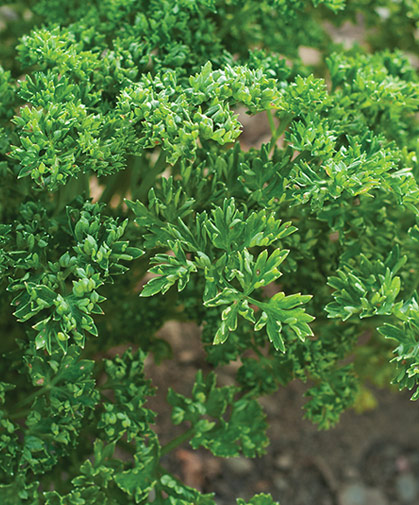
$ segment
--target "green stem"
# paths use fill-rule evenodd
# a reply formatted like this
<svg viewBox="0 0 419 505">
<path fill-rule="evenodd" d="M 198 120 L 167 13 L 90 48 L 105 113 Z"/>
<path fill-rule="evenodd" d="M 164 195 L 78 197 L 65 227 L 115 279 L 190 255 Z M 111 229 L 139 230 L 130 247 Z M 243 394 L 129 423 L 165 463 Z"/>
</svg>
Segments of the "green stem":
<svg viewBox="0 0 419 505">
<path fill-rule="evenodd" d="M 140 201 L 145 201 L 149 191 L 153 184 L 158 174 L 163 171 L 166 165 L 166 154 L 162 149 L 158 158 L 153 167 L 149 168 L 148 172 L 145 174 L 143 179 L 135 195 Z"/>
<path fill-rule="evenodd" d="M 163 500 L 163 496 L 162 491 L 157 485 L 155 491 L 156 492 L 156 496 L 157 500 L 161 501 Z"/>
<path fill-rule="evenodd" d="M 161 455 L 162 457 L 180 445 L 184 442 L 190 439 L 193 435 L 195 431 L 194 427 L 191 427 L 183 433 L 173 439 L 161 448 Z"/>
<path fill-rule="evenodd" d="M 280 122 L 278 126 L 274 131 L 272 138 L 269 145 L 269 153 L 270 155 L 273 151 L 278 140 L 285 131 L 291 122 L 293 117 L 291 114 L 285 114 L 280 118 Z M 272 126 L 274 127 L 272 115 L 270 111 L 268 111 L 271 115 L 272 124 L 271 126 L 271 121 L 270 123 L 271 129 L 272 131 Z M 269 114 L 268 116 L 268 121 L 269 119 Z"/>
<path fill-rule="evenodd" d="M 411 289 L 410 290 L 409 294 L 406 299 L 410 299 L 415 293 L 419 286 L 419 276 L 417 275 L 416 274 L 416 279 Z"/>
<path fill-rule="evenodd" d="M 127 164 L 125 169 L 121 170 L 117 173 L 107 176 L 103 181 L 105 188 L 99 200 L 99 202 L 108 204 L 117 193 L 120 198 L 119 205 L 121 205 L 126 194 L 130 188 L 132 189 L 140 171 L 140 170 L 144 163 L 144 155 L 138 156 L 130 155 L 127 159 Z"/>
<path fill-rule="evenodd" d="M 8 418 L 11 419 L 20 419 L 25 417 L 29 414 L 30 410 L 31 409 L 27 409 L 16 412 L 15 412 L 9 415 Z"/>
<path fill-rule="evenodd" d="M 136 448 L 125 440 L 120 439 L 117 441 L 117 445 L 119 445 L 122 449 L 131 454 L 135 454 L 136 450 Z"/>
<path fill-rule="evenodd" d="M 272 136 L 274 136 L 276 132 L 276 129 L 271 110 L 267 110 L 266 113 L 267 113 L 267 117 L 269 124 Z"/>
<path fill-rule="evenodd" d="M 253 350 L 260 359 L 261 362 L 266 361 L 266 358 L 262 353 L 256 344 L 257 343 L 251 342 L 251 346 Z"/>
<path fill-rule="evenodd" d="M 110 382 L 106 382 L 102 385 L 96 387 L 96 389 L 97 389 L 102 392 L 103 391 L 111 390 L 115 388 L 116 387 L 121 385 L 120 381 L 116 382 L 114 382 L 108 381 Z"/>
<path fill-rule="evenodd" d="M 303 151 L 295 158 L 290 162 L 294 165 L 303 160 L 305 160 L 309 158 L 310 157 L 310 153 L 307 151 Z"/>
<path fill-rule="evenodd" d="M 32 402 L 39 396 L 43 394 L 48 388 L 45 386 L 26 397 L 22 400 L 16 404 L 16 408 L 20 408 Z M 17 417 L 18 413 L 14 414 L 12 415 Z"/>
<path fill-rule="evenodd" d="M 39 389 L 33 392 L 33 393 L 26 397 L 16 404 L 16 408 L 18 409 L 32 402 L 39 396 L 47 392 L 48 391 L 52 390 L 59 381 L 61 378 L 62 373 L 60 370 L 55 377 L 49 382 L 43 386 Z M 15 415 L 17 414 L 12 414 Z"/>
<path fill-rule="evenodd" d="M 71 178 L 66 184 L 59 189 L 55 197 L 56 205 L 55 211 L 55 215 L 59 214 L 61 210 L 65 208 L 67 204 L 71 202 L 77 195 L 84 194 L 86 199 L 90 197 L 89 176 L 88 174 L 82 174 L 84 173 L 78 175 L 78 177 Z"/>
<path fill-rule="evenodd" d="M 119 175 L 121 174 L 113 174 L 105 178 L 106 182 L 106 186 L 99 199 L 99 202 L 108 204 L 111 200 L 113 196 L 114 195 L 119 183 Z"/>
</svg>

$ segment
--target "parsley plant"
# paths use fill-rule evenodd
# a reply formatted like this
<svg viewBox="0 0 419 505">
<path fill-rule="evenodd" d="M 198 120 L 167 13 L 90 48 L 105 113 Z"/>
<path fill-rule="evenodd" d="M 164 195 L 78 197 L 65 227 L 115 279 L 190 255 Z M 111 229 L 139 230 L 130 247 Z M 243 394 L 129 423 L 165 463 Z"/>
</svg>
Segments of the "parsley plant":
<svg viewBox="0 0 419 505">
<path fill-rule="evenodd" d="M 168 471 L 162 458 L 181 443 L 205 448 L 218 457 L 261 456 L 268 445 L 266 417 L 257 398 L 271 394 L 294 379 L 308 381 L 305 415 L 323 429 L 336 423 L 341 413 L 356 402 L 366 378 L 385 377 L 419 397 L 419 311 L 417 290 L 419 261 L 418 72 L 407 56 L 418 49 L 419 3 L 412 0 L 275 0 L 25 0 L 0 8 L 0 329 L 1 333 L 0 432 L 0 503 L 7 505 L 92 505 L 96 504 L 215 505 L 214 497 L 186 486 Z M 198 372 L 189 397 L 170 389 L 168 396 L 173 422 L 185 431 L 165 446 L 160 443 L 148 398 L 157 392 L 144 373 L 144 359 L 150 354 L 157 362 L 171 357 L 168 343 L 155 335 L 165 321 L 178 319 L 197 323 L 212 373 Z M 244 149 L 240 142 L 242 126 L 238 112 L 267 117 L 272 138 L 258 148 Z M 330 38 L 328 25 L 363 18 L 367 43 L 346 49 Z M 234 385 L 221 387 L 217 382 L 217 366 L 240 360 Z M 310 68 L 300 59 L 301 47 L 314 47 L 320 54 L 320 64 Z M 237 505 L 275 505 L 272 497 L 262 494 Z M 108 351 L 121 343 L 132 347 L 119 356 Z"/>
</svg>

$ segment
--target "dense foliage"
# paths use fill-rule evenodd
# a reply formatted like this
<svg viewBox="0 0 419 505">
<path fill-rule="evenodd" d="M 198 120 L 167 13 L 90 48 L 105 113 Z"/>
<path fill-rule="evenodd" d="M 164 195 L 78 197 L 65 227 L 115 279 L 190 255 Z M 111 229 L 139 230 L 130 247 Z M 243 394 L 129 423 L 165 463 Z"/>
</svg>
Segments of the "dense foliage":
<svg viewBox="0 0 419 505">
<path fill-rule="evenodd" d="M 182 442 L 207 449 L 217 456 L 261 456 L 268 445 L 265 415 L 257 400 L 296 379 L 308 381 L 305 415 L 323 429 L 335 424 L 344 410 L 362 400 L 366 381 L 397 384 L 419 398 L 419 311 L 417 290 L 419 261 L 418 72 L 407 56 L 418 49 L 419 2 L 411 0 L 273 0 L 27 0 L 0 8 L 0 330 L 1 334 L 0 433 L 0 503 L 7 505 L 120 505 L 125 504 L 214 505 L 214 497 L 185 486 L 164 467 L 164 456 Z M 212 373 L 198 373 L 189 398 L 171 389 L 168 396 L 173 424 L 184 426 L 184 433 L 164 446 L 160 444 L 147 398 L 158 393 L 144 373 L 144 358 L 170 359 L 170 344 L 155 334 L 166 320 L 196 321 Z M 244 148 L 238 111 L 267 116 L 272 139 L 258 148 Z M 365 23 L 365 42 L 346 48 L 331 40 L 332 27 L 348 20 Z M 235 386 L 217 384 L 217 366 L 240 359 Z M 320 58 L 317 66 L 307 67 L 300 58 L 302 46 L 317 48 Z M 260 494 L 249 501 L 238 498 L 238 505 L 274 505 L 272 497 Z M 131 347 L 120 356 L 109 351 L 121 343 Z"/>
</svg>

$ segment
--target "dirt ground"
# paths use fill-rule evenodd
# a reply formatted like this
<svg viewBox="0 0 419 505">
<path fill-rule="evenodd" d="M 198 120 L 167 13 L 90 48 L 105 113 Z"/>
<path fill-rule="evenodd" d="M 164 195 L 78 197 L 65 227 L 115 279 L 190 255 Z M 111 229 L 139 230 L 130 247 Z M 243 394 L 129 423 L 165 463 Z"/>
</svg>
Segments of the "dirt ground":
<svg viewBox="0 0 419 505">
<path fill-rule="evenodd" d="M 303 394 L 307 386 L 294 381 L 274 395 L 260 399 L 268 417 L 270 442 L 266 455 L 257 459 L 236 458 L 224 459 L 215 458 L 206 450 L 194 451 L 186 444 L 168 455 L 164 464 L 188 484 L 204 491 L 215 493 L 217 505 L 234 505 L 237 497 L 248 499 L 256 493 L 268 492 L 283 505 L 419 505 L 419 403 L 409 401 L 409 394 L 377 390 L 378 407 L 361 415 L 349 410 L 343 415 L 337 427 L 328 431 L 320 431 L 311 423 L 303 419 Z M 159 413 L 156 427 L 162 443 L 166 443 L 186 428 L 173 427 L 170 421 L 170 410 L 165 399 L 168 387 L 189 395 L 197 369 L 210 370 L 204 361 L 204 353 L 199 342 L 199 329 L 192 324 L 168 322 L 159 333 L 172 343 L 175 359 L 157 366 L 148 360 L 146 368 L 147 374 L 158 388 L 158 392 L 149 405 Z M 232 383 L 236 364 L 221 368 L 218 382 L 223 385 Z"/>
</svg>

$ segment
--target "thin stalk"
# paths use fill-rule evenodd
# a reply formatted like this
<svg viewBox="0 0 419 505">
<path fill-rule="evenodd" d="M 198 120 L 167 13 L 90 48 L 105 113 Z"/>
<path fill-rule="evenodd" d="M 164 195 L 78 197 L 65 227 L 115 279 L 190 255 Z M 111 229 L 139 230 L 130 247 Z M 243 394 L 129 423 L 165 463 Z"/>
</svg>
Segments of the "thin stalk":
<svg viewBox="0 0 419 505">
<path fill-rule="evenodd" d="M 121 385 L 120 381 L 116 382 L 112 382 L 110 381 L 108 382 L 107 382 L 102 385 L 100 385 L 96 386 L 96 390 L 97 388 L 100 392 L 104 391 L 111 390 L 116 387 Z"/>
<path fill-rule="evenodd" d="M 273 117 L 271 110 L 267 110 L 266 113 L 267 113 L 267 117 L 271 132 L 272 136 L 274 136 L 276 132 L 276 127 L 274 122 Z"/>
<path fill-rule="evenodd" d="M 116 191 L 117 188 L 119 183 L 119 174 L 112 174 L 106 178 L 106 186 L 99 199 L 99 202 L 108 204 L 111 200 Z"/>
<path fill-rule="evenodd" d="M 266 358 L 260 350 L 256 343 L 252 342 L 251 341 L 251 346 L 253 350 L 257 355 L 259 357 L 261 361 L 265 361 L 266 359 Z"/>
<path fill-rule="evenodd" d="M 46 389 L 50 389 L 45 386 L 43 387 L 26 397 L 15 405 L 18 409 L 32 402 L 39 396 L 43 394 L 48 390 Z M 18 413 L 14 414 L 11 414 L 14 416 L 18 414 Z"/>
<path fill-rule="evenodd" d="M 87 199 L 90 195 L 89 178 L 89 174 L 78 174 L 77 178 L 72 178 L 63 186 L 59 189 L 56 195 L 55 200 L 56 202 L 55 215 L 59 214 L 61 210 L 65 208 L 67 204 L 71 202 L 76 196 L 80 194 L 84 194 Z"/>
<path fill-rule="evenodd" d="M 159 156 L 155 163 L 144 176 L 144 177 L 139 187 L 137 192 L 135 192 L 135 196 L 141 201 L 145 201 L 149 191 L 153 184 L 158 174 L 162 172 L 166 165 L 166 154 L 162 149 Z"/>
<path fill-rule="evenodd" d="M 48 391 L 52 390 L 59 381 L 61 378 L 62 373 L 60 371 L 53 379 L 52 381 L 46 384 L 39 389 L 33 392 L 33 393 L 26 397 L 16 404 L 16 408 L 18 409 L 30 403 L 34 400 L 39 396 L 47 392 Z"/>
<path fill-rule="evenodd" d="M 191 427 L 183 433 L 173 439 L 161 448 L 161 455 L 162 457 L 180 445 L 184 442 L 190 439 L 193 435 L 195 431 L 194 427 Z"/>
<path fill-rule="evenodd" d="M 7 417 L 10 419 L 20 419 L 25 417 L 30 413 L 30 409 L 27 409 L 12 413 Z"/>
<path fill-rule="evenodd" d="M 310 153 L 307 151 L 303 151 L 295 158 L 290 162 L 294 165 L 301 161 L 309 158 L 310 157 Z"/>
<path fill-rule="evenodd" d="M 119 439 L 117 443 L 122 449 L 131 454 L 135 454 L 136 450 L 136 448 L 128 442 L 122 439 Z"/>
<path fill-rule="evenodd" d="M 163 500 L 163 496 L 162 491 L 157 485 L 155 489 L 156 494 L 156 498 L 158 501 L 162 501 Z"/>
<path fill-rule="evenodd" d="M 291 122 L 292 118 L 292 114 L 285 114 L 280 118 L 280 122 L 278 126 L 274 131 L 272 138 L 269 145 L 269 154 L 273 154 L 272 153 L 278 140 L 285 131 Z M 269 110 L 268 119 L 269 122 L 269 114 L 271 114 L 272 126 L 270 121 L 271 131 L 273 126 L 274 127 L 272 115 Z"/>
<path fill-rule="evenodd" d="M 407 299 L 410 299 L 415 293 L 419 286 L 419 276 L 417 275 L 416 274 L 416 279 L 412 287 L 408 296 L 407 295 Z"/>
<path fill-rule="evenodd" d="M 108 204 L 117 193 L 120 197 L 119 205 L 121 205 L 125 196 L 129 189 L 133 187 L 133 182 L 137 177 L 143 163 L 144 156 L 136 156 L 132 155 L 127 158 L 127 165 L 125 169 L 106 177 L 104 180 L 106 186 L 102 194 L 99 199 L 99 202 Z"/>
</svg>

